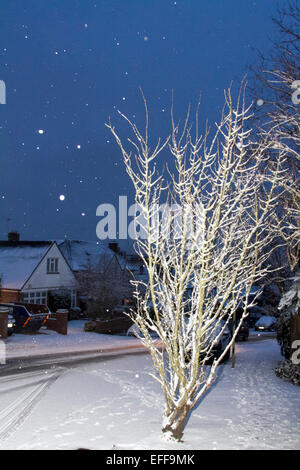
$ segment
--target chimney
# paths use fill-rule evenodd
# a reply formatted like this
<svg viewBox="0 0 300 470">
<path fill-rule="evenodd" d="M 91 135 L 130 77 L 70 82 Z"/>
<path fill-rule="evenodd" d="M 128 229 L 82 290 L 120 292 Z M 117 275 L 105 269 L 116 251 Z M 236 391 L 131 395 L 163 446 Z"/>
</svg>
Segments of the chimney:
<svg viewBox="0 0 300 470">
<path fill-rule="evenodd" d="M 15 242 L 13 243 L 19 242 L 20 238 L 20 234 L 16 231 L 12 231 L 8 233 L 8 241 L 11 242 Z"/>
<path fill-rule="evenodd" d="M 120 250 L 119 249 L 118 243 L 114 242 L 110 242 L 108 246 L 109 246 L 109 249 L 113 251 L 115 253 L 119 253 Z"/>
</svg>

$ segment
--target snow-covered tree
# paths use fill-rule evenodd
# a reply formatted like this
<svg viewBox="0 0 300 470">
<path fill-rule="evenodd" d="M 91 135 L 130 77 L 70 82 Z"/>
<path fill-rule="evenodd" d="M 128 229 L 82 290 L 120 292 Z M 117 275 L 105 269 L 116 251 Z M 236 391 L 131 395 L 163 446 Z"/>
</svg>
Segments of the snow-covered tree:
<svg viewBox="0 0 300 470">
<path fill-rule="evenodd" d="M 273 47 L 267 57 L 261 55 L 260 65 L 254 70 L 255 79 L 253 93 L 257 103 L 256 118 L 260 132 L 264 141 L 268 139 L 273 141 L 274 145 L 269 146 L 272 150 L 268 152 L 269 159 L 274 161 L 277 157 L 277 152 L 273 150 L 275 145 L 287 154 L 286 163 L 288 172 L 285 182 L 285 192 L 281 200 L 282 211 L 289 214 L 289 222 L 282 227 L 281 234 L 288 248 L 288 255 L 291 269 L 295 268 L 299 262 L 300 254 L 300 192 L 299 187 L 300 179 L 300 4 L 299 0 L 290 0 L 278 11 L 278 15 L 273 19 L 279 33 L 278 40 L 273 43 Z"/>
<path fill-rule="evenodd" d="M 243 86 L 235 106 L 229 89 L 225 94 L 225 104 L 222 117 L 213 136 L 207 128 L 202 136 L 199 132 L 198 106 L 193 127 L 189 109 L 182 126 L 176 124 L 172 106 L 170 135 L 150 148 L 148 107 L 145 98 L 146 124 L 143 134 L 124 114 L 120 113 L 130 126 L 134 136 L 125 145 L 111 122 L 107 124 L 121 150 L 128 174 L 134 186 L 138 211 L 136 248 L 148 271 L 149 283 L 136 282 L 137 311 L 131 315 L 141 332 L 141 340 L 150 351 L 156 371 L 155 378 L 161 385 L 165 401 L 163 432 L 172 439 L 181 440 L 188 416 L 213 383 L 220 363 L 229 352 L 241 323 L 247 314 L 247 309 L 251 304 L 249 296 L 251 286 L 268 273 L 266 261 L 273 249 L 275 215 L 280 185 L 285 176 L 281 169 L 283 157 L 279 149 L 277 161 L 263 174 L 261 170 L 268 144 L 253 145 L 251 131 L 246 129 L 246 123 L 251 115 L 251 108 L 245 105 L 245 91 Z M 238 307 L 242 307 L 243 312 L 240 322 L 223 352 L 211 362 L 214 347 L 226 330 L 229 321 L 233 318 Z M 167 159 L 165 172 L 159 172 L 157 163 L 159 155 Z M 160 337 L 165 347 L 161 350 L 153 336 L 153 332 Z"/>
<path fill-rule="evenodd" d="M 292 285 L 282 297 L 278 308 L 280 313 L 278 320 L 277 331 L 277 339 L 280 345 L 282 355 L 285 357 L 286 361 L 282 362 L 275 370 L 276 374 L 291 381 L 295 384 L 300 385 L 300 363 L 293 361 L 293 355 L 295 354 L 294 345 L 300 346 L 300 271 L 298 271 L 294 277 Z"/>
</svg>

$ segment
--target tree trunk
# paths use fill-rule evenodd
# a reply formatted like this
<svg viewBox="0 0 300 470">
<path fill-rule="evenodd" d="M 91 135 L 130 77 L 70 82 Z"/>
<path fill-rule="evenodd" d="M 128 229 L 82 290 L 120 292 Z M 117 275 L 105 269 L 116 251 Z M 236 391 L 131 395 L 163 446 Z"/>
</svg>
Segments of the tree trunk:
<svg viewBox="0 0 300 470">
<path fill-rule="evenodd" d="M 169 415 L 165 415 L 165 419 L 166 423 L 162 430 L 164 434 L 165 433 L 170 433 L 170 437 L 178 442 L 182 442 L 183 433 L 187 420 L 191 408 L 185 404 L 182 408 L 173 410 Z"/>
</svg>

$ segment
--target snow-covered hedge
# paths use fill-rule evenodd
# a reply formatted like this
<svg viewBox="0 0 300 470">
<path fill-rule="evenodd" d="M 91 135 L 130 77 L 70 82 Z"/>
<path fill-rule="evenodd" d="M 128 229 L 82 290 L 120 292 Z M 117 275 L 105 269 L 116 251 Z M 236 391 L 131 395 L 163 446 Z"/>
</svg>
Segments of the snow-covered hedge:
<svg viewBox="0 0 300 470">
<path fill-rule="evenodd" d="M 293 352 L 291 347 L 293 336 L 296 332 L 292 332 L 291 327 L 292 323 L 291 320 L 293 316 L 299 314 L 300 310 L 300 272 L 297 272 L 291 287 L 282 297 L 278 307 L 279 315 L 277 326 L 277 339 L 280 345 L 282 354 L 286 360 L 282 362 L 274 369 L 277 376 L 290 381 L 294 384 L 300 386 L 300 364 L 294 364 L 290 359 L 292 352 Z"/>
<path fill-rule="evenodd" d="M 296 313 L 300 308 L 300 272 L 299 270 L 294 278 L 294 281 L 290 290 L 287 291 L 282 297 L 279 304 L 278 310 L 281 311 L 289 309 L 292 314 Z"/>
<path fill-rule="evenodd" d="M 281 349 L 281 354 L 287 359 L 289 359 L 292 353 L 291 346 L 292 339 L 291 338 L 291 316 L 298 312 L 300 308 L 300 272 L 297 272 L 293 283 L 291 287 L 282 297 L 280 301 L 278 309 L 279 311 L 279 315 L 277 325 L 277 340 L 280 345 Z"/>
<path fill-rule="evenodd" d="M 281 378 L 289 381 L 296 385 L 300 386 L 300 369 L 299 365 L 293 364 L 293 362 L 289 360 L 285 360 L 287 361 L 280 362 L 276 368 L 275 369 L 275 374 L 279 377 Z"/>
</svg>

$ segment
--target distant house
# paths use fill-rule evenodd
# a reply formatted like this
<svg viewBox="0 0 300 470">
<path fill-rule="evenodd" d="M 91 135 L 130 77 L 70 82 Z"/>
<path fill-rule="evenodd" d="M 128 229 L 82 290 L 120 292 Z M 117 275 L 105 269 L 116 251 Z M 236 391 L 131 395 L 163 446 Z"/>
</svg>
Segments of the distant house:
<svg viewBox="0 0 300 470">
<path fill-rule="evenodd" d="M 71 306 L 76 306 L 77 300 L 77 282 L 73 272 L 66 258 L 55 241 L 20 241 L 18 233 L 13 232 L 9 234 L 7 241 L 0 241 L 0 277 L 1 281 L 0 298 L 0 302 L 5 302 L 22 301 L 39 304 L 47 304 L 50 292 L 65 290 L 69 293 L 71 301 Z"/>
<path fill-rule="evenodd" d="M 59 247 L 71 267 L 78 282 L 80 299 L 84 302 L 102 295 L 104 290 L 108 288 L 116 293 L 120 302 L 124 296 L 131 296 L 133 288 L 130 282 L 132 278 L 130 274 L 126 268 L 126 264 L 116 244 L 110 244 L 107 246 L 98 242 L 79 240 L 66 240 L 62 242 L 58 242 Z"/>
<path fill-rule="evenodd" d="M 69 264 L 75 274 L 84 271 L 97 269 L 97 270 L 111 262 L 115 257 L 113 252 L 107 247 L 98 242 L 81 240 L 71 240 L 67 239 L 63 241 L 57 241 L 59 248 L 65 257 Z"/>
<path fill-rule="evenodd" d="M 69 292 L 72 307 L 76 306 L 78 301 L 84 305 L 88 299 L 95 298 L 100 295 L 107 286 L 114 291 L 120 301 L 125 297 L 131 297 L 133 293 L 133 287 L 130 280 L 142 277 L 144 272 L 139 258 L 134 255 L 128 256 L 120 250 L 116 243 L 111 243 L 107 246 L 98 242 L 79 240 L 41 241 L 21 241 L 18 232 L 10 232 L 7 241 L 0 241 L 0 302 L 26 301 L 32 303 L 49 305 L 50 297 L 56 292 Z"/>
</svg>

